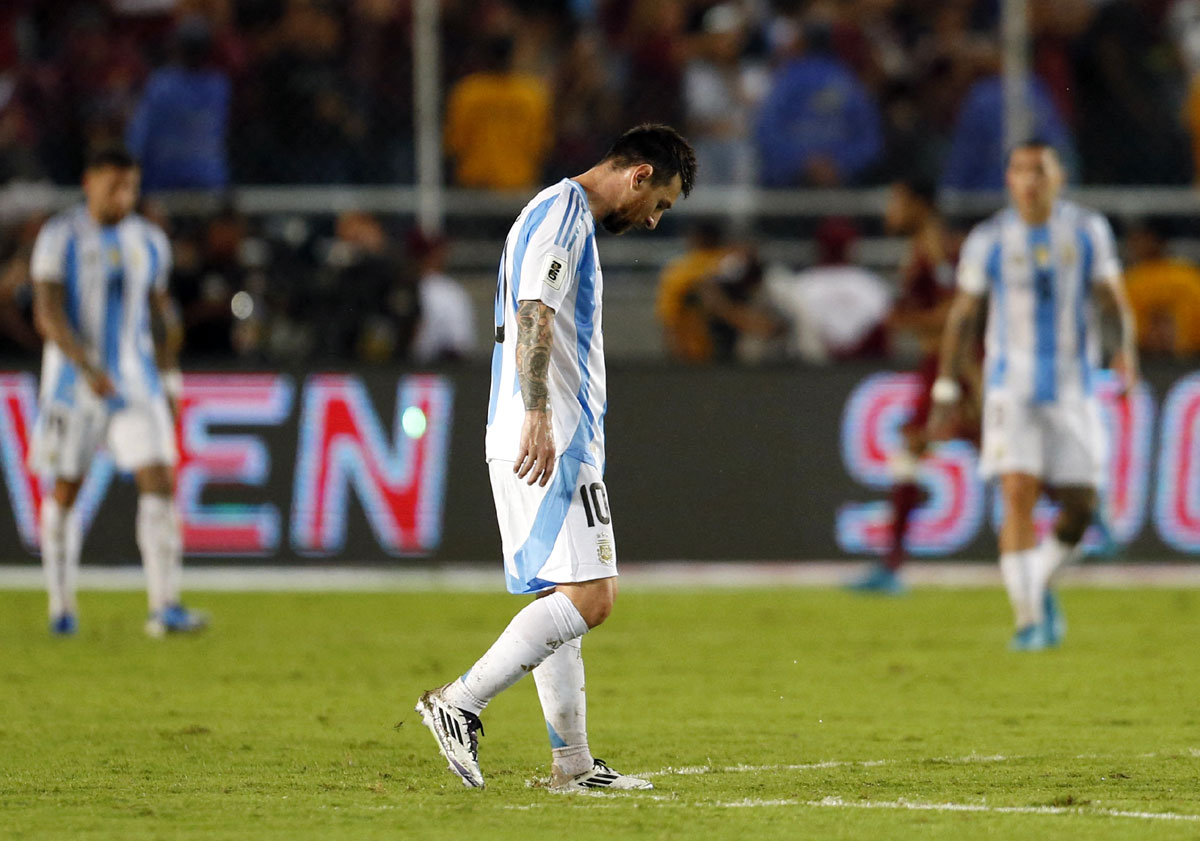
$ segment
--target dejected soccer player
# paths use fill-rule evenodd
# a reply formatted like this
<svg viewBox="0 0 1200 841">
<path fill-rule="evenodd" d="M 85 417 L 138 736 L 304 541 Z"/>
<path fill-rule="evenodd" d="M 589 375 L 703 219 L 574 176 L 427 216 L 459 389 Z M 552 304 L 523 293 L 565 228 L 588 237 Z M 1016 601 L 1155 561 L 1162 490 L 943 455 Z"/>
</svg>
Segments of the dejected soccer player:
<svg viewBox="0 0 1200 841">
<path fill-rule="evenodd" d="M 612 516 L 604 484 L 606 388 L 601 315 L 603 283 L 595 237 L 597 226 L 617 235 L 636 228 L 654 229 L 665 211 L 692 189 L 696 166 L 693 149 L 672 127 L 644 124 L 623 134 L 600 162 L 585 173 L 542 190 L 523 210 L 509 232 L 499 270 L 495 310 L 496 335 L 486 436 L 486 453 L 500 529 L 508 591 L 539 596 L 518 613 L 492 646 L 462 677 L 422 695 L 416 707 L 453 770 L 469 788 L 485 785 L 478 761 L 479 715 L 492 698 L 532 671 L 553 749 L 551 787 L 558 790 L 652 788 L 648 781 L 619 773 L 592 756 L 587 741 L 581 636 L 607 619 L 617 592 L 617 568 Z"/>
<path fill-rule="evenodd" d="M 40 516 L 41 551 L 49 597 L 51 631 L 70 635 L 77 629 L 76 583 L 81 547 L 80 524 L 71 511 L 94 454 L 105 441 L 119 469 L 133 473 L 139 492 L 135 532 L 147 580 L 150 616 L 145 629 L 151 635 L 199 630 L 206 618 L 180 605 L 181 537 L 172 497 L 176 454 L 172 413 L 167 394 L 178 397 L 177 330 L 167 287 L 171 257 L 168 239 L 161 229 L 132 211 L 138 198 L 140 174 L 136 162 L 123 147 L 103 147 L 88 157 L 83 178 L 84 202 L 50 219 L 38 234 L 31 261 L 36 324 L 45 341 L 38 413 L 30 455 L 31 468 L 53 481 L 53 492 L 43 500 Z"/>
<path fill-rule="evenodd" d="M 1122 286 L 1122 272 L 1109 224 L 1102 215 L 1058 198 L 1065 177 L 1053 146 L 1034 140 L 1012 149 L 1005 174 L 1011 205 L 974 228 L 964 244 L 958 268 L 958 288 L 943 337 L 938 378 L 932 389 L 931 435 L 936 433 L 960 395 L 957 375 L 969 350 L 971 328 L 984 301 L 988 300 L 981 466 L 984 477 L 998 477 L 1004 510 L 999 539 L 1001 572 L 1014 611 L 1016 628 L 1011 645 L 1014 650 L 1036 650 L 1058 645 L 1066 628 L 1051 587 L 1055 574 L 1078 553 L 1081 539 L 1095 512 L 1107 448 L 1092 380 L 1100 358 L 1100 318 L 1115 320 L 1120 343 L 1111 360 L 1127 391 L 1137 382 L 1138 366 L 1132 315 Z M 1060 506 L 1054 530 L 1038 545 L 1033 508 L 1044 491 Z"/>
</svg>

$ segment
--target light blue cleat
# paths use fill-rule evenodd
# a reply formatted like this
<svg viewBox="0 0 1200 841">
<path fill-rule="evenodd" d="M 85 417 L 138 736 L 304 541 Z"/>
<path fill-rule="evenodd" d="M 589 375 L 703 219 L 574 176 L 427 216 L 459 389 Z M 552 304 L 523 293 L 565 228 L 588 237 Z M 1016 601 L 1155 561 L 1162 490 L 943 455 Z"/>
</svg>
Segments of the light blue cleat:
<svg viewBox="0 0 1200 841">
<path fill-rule="evenodd" d="M 78 629 L 78 625 L 76 617 L 72 614 L 68 613 L 64 613 L 54 618 L 50 623 L 49 629 L 52 634 L 58 636 L 72 636 L 76 634 Z"/>
<path fill-rule="evenodd" d="M 873 593 L 887 595 L 901 595 L 907 591 L 897 572 L 879 563 L 874 563 L 862 577 L 847 584 L 846 588 L 856 592 Z"/>
<path fill-rule="evenodd" d="M 1047 646 L 1056 647 L 1061 644 L 1066 632 L 1066 621 L 1063 615 L 1057 598 L 1053 591 L 1047 589 L 1043 601 L 1044 613 L 1043 630 Z"/>
<path fill-rule="evenodd" d="M 146 633 L 152 637 L 162 637 L 169 633 L 194 633 L 204 629 L 210 624 L 207 614 L 187 609 L 182 605 L 177 603 L 168 606 L 161 611 L 150 616 L 145 627 Z"/>
<path fill-rule="evenodd" d="M 1044 624 L 1026 626 L 1017 630 L 1010 641 L 1009 647 L 1010 651 L 1024 652 L 1045 650 L 1049 645 Z"/>
<path fill-rule="evenodd" d="M 1095 528 L 1099 541 L 1090 548 L 1084 547 L 1084 556 L 1090 559 L 1100 561 L 1114 561 L 1120 553 L 1122 548 L 1112 531 L 1111 526 L 1106 515 L 1100 511 L 1096 511 L 1092 524 Z"/>
</svg>

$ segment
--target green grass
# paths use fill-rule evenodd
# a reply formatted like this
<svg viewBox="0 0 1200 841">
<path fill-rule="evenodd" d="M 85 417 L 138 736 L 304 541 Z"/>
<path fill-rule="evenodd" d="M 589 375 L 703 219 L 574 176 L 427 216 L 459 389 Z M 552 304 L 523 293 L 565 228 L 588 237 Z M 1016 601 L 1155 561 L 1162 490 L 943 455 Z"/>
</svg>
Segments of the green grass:
<svg viewBox="0 0 1200 841">
<path fill-rule="evenodd" d="M 47 637 L 39 593 L 0 593 L 0 838 L 6 839 L 502 839 L 553 838 L 641 839 L 1155 839 L 1200 837 L 1200 822 L 1111 816 L 1105 810 L 1200 815 L 1200 592 L 1068 590 L 1063 599 L 1071 627 L 1064 649 L 1046 654 L 1009 654 L 1007 609 L 1000 591 L 918 592 L 904 599 L 865 599 L 830 591 L 638 594 L 629 588 L 609 624 L 586 639 L 592 749 L 620 769 L 645 772 L 684 766 L 713 766 L 713 773 L 657 775 L 655 792 L 564 797 L 526 786 L 527 779 L 548 773 L 548 745 L 531 680 L 500 696 L 487 711 L 480 758 L 489 784 L 485 791 L 466 791 L 448 772 L 411 707 L 420 691 L 462 672 L 523 602 L 503 595 L 397 594 L 197 594 L 192 601 L 213 611 L 216 626 L 203 638 L 151 641 L 141 635 L 142 600 L 137 594 L 83 594 L 81 636 L 67 641 Z M 998 807 L 1066 807 L 1067 814 L 925 811 L 816 805 L 828 797 L 845 804 L 910 802 Z M 728 770 L 733 766 L 803 765 L 825 761 L 845 763 L 813 768 Z"/>
</svg>

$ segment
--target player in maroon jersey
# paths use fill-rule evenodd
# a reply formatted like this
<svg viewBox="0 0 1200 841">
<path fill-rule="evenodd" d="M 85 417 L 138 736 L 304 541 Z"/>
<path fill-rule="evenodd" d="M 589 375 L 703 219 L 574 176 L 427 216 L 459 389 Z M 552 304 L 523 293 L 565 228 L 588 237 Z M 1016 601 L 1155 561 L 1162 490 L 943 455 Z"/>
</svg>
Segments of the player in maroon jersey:
<svg viewBox="0 0 1200 841">
<path fill-rule="evenodd" d="M 851 584 L 852 589 L 897 594 L 904 589 L 897 572 L 906 558 L 905 541 L 913 513 L 927 498 L 917 479 L 918 464 L 930 445 L 925 429 L 931 406 L 930 390 L 937 375 L 939 342 L 947 313 L 954 294 L 954 267 L 959 241 L 938 213 L 934 185 L 916 179 L 897 181 L 892 185 L 884 217 L 887 232 L 908 237 L 909 250 L 900 268 L 898 296 L 889 324 L 892 333 L 915 344 L 921 359 L 917 372 L 920 382 L 908 421 L 903 428 L 904 448 L 892 456 L 893 485 L 890 496 L 893 515 L 889 549 L 884 559 L 871 567 L 863 577 Z M 966 375 L 962 399 L 946 437 L 974 437 L 978 428 L 978 370 Z"/>
</svg>

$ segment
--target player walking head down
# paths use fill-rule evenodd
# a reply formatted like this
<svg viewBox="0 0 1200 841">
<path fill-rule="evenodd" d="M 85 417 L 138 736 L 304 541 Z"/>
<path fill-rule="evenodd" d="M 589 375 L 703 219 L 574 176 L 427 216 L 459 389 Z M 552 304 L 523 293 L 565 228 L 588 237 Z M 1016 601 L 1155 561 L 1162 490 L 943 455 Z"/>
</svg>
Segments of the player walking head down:
<svg viewBox="0 0 1200 841">
<path fill-rule="evenodd" d="M 614 143 L 596 168 L 615 176 L 612 180 L 611 208 L 599 218 L 602 227 L 610 233 L 619 235 L 638 227 L 655 228 L 663 212 L 670 208 L 680 195 L 687 197 L 693 188 L 697 164 L 692 146 L 674 129 L 662 124 L 643 124 L 627 131 Z"/>
<path fill-rule="evenodd" d="M 603 281 L 596 235 L 598 227 L 616 235 L 638 228 L 654 230 L 663 215 L 694 184 L 696 161 L 692 147 L 676 130 L 664 125 L 637 125 L 619 137 L 604 157 L 587 171 L 543 189 L 521 210 L 506 239 L 498 271 L 495 305 L 495 337 L 485 448 L 500 532 L 506 582 L 510 593 L 538 596 L 518 613 L 490 649 L 460 678 L 422 695 L 416 707 L 451 769 L 469 788 L 485 785 L 478 760 L 479 715 L 492 698 L 532 671 L 553 749 L 550 787 L 560 791 L 652 788 L 651 781 L 619 773 L 591 754 L 587 736 L 581 636 L 606 621 L 617 593 L 617 550 L 604 473 L 606 461 L 604 423 L 608 407 L 602 328 Z"/>
</svg>

